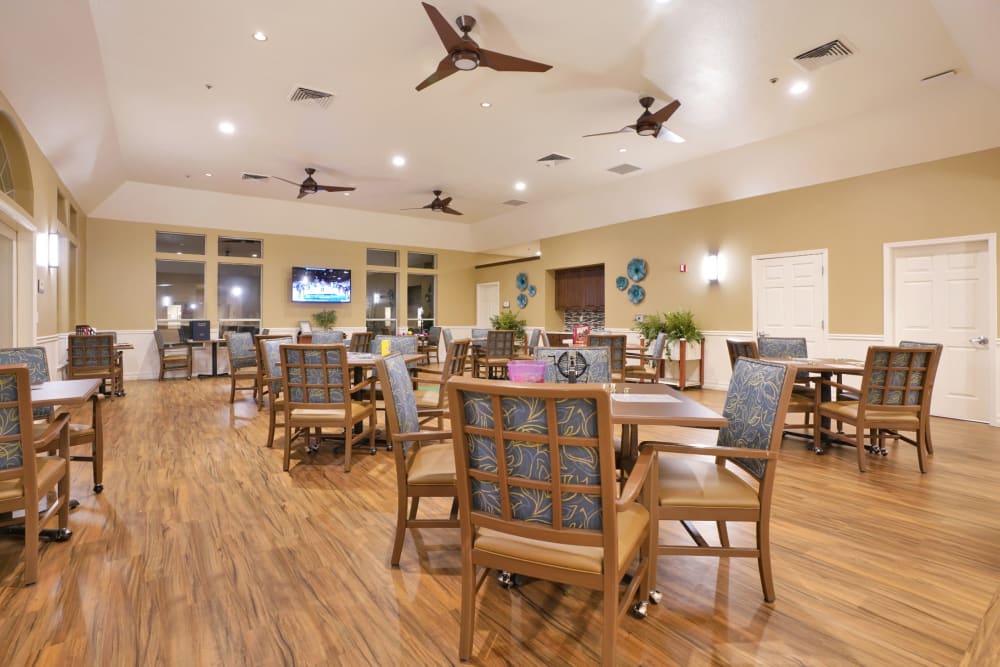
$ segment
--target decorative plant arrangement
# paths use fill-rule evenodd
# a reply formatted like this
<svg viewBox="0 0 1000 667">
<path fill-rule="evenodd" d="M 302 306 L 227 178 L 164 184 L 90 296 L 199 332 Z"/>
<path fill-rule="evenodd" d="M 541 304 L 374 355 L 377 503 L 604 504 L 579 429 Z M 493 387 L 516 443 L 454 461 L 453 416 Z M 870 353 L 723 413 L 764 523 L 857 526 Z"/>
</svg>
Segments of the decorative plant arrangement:
<svg viewBox="0 0 1000 667">
<path fill-rule="evenodd" d="M 515 313 L 509 309 L 505 309 L 490 318 L 491 324 L 495 330 L 511 330 L 515 331 L 515 338 L 519 339 L 523 339 L 525 335 L 526 320 L 518 318 L 520 311 Z"/>
<path fill-rule="evenodd" d="M 667 359 L 671 359 L 671 347 L 682 339 L 691 344 L 701 344 L 704 339 L 704 335 L 695 322 L 692 310 L 679 310 L 675 311 L 647 314 L 633 329 L 639 331 L 646 340 L 652 340 L 661 332 L 666 334 L 666 353 Z"/>
<path fill-rule="evenodd" d="M 335 326 L 338 316 L 336 311 L 332 309 L 325 309 L 312 314 L 311 319 L 318 329 L 329 329 Z"/>
</svg>

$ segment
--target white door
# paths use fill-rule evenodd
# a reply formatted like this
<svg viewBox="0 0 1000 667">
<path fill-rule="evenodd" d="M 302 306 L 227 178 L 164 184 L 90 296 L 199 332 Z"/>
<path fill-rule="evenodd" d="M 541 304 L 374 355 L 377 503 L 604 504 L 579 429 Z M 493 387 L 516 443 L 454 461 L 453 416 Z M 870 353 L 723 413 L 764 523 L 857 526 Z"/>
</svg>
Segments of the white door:
<svg viewBox="0 0 1000 667">
<path fill-rule="evenodd" d="M 477 284 L 477 327 L 486 328 L 491 327 L 491 318 L 500 313 L 500 286 L 498 282 L 484 283 Z"/>
<path fill-rule="evenodd" d="M 753 257 L 754 326 L 758 336 L 805 337 L 810 356 L 821 357 L 825 355 L 826 347 L 825 325 L 827 313 L 826 251 L 808 251 L 804 252 Z"/>
<path fill-rule="evenodd" d="M 940 343 L 944 345 L 934 389 L 931 412 L 935 415 L 975 421 L 989 421 L 989 409 L 992 392 L 992 338 L 996 328 L 995 310 L 996 300 L 989 278 L 992 268 L 987 240 L 971 240 L 893 248 L 894 295 L 892 341 L 905 340 Z"/>
</svg>

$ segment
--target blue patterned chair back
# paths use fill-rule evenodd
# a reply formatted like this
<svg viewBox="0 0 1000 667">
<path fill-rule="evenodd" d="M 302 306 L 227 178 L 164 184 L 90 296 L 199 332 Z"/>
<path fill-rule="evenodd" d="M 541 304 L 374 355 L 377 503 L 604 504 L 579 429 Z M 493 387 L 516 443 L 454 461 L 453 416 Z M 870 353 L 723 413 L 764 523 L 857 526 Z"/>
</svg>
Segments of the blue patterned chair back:
<svg viewBox="0 0 1000 667">
<path fill-rule="evenodd" d="M 612 373 L 623 373 L 626 363 L 626 343 L 627 337 L 623 334 L 605 334 L 592 334 L 589 336 L 588 347 L 607 347 L 610 351 L 610 363 Z"/>
<path fill-rule="evenodd" d="M 230 331 L 225 334 L 229 353 L 231 368 L 243 368 L 256 366 L 256 354 L 254 348 L 254 342 L 253 335 L 248 332 L 242 332 Z"/>
<path fill-rule="evenodd" d="M 455 379 L 449 383 L 451 418 L 456 455 L 456 470 L 463 521 L 467 511 L 473 526 L 512 532 L 532 529 L 537 539 L 564 542 L 570 529 L 577 544 L 601 545 L 604 524 L 614 534 L 615 477 L 609 394 L 600 385 L 579 385 L 572 388 L 541 385 L 522 385 L 471 379 Z"/>
<path fill-rule="evenodd" d="M 334 344 L 343 343 L 345 339 L 345 334 L 341 331 L 321 331 L 312 333 L 311 344 Z"/>
<path fill-rule="evenodd" d="M 576 359 L 584 361 L 586 365 L 586 371 L 578 378 L 577 383 L 606 383 L 611 381 L 610 353 L 607 347 L 594 348 L 539 347 L 535 349 L 534 359 L 539 360 L 545 360 L 544 383 L 566 383 L 570 381 L 559 371 L 557 365 L 566 368 L 575 352 Z"/>
<path fill-rule="evenodd" d="M 934 383 L 938 366 L 943 350 L 943 344 L 939 343 L 926 343 L 901 340 L 898 346 L 902 348 L 931 348 L 935 351 L 928 360 L 921 356 L 926 353 L 917 353 L 922 355 L 915 359 L 918 364 L 928 367 L 927 392 L 931 391 Z"/>
<path fill-rule="evenodd" d="M 929 399 L 929 390 L 931 378 L 931 366 L 937 349 L 933 347 L 898 346 L 871 346 L 868 351 L 860 396 L 867 396 L 866 404 L 871 407 L 904 406 L 914 407 L 924 405 L 925 399 Z"/>
<path fill-rule="evenodd" d="M 490 329 L 484 328 L 473 328 L 471 331 L 471 338 L 481 338 L 485 339 Z"/>
<path fill-rule="evenodd" d="M 377 335 L 373 340 L 371 346 L 371 354 L 381 354 L 381 340 L 389 340 L 389 346 L 390 352 L 397 352 L 403 354 L 417 354 L 418 341 L 415 336 L 403 336 Z"/>
<path fill-rule="evenodd" d="M 32 432 L 30 402 L 23 400 L 25 393 L 30 393 L 30 372 L 22 366 L 0 365 L 0 471 L 14 469 L 23 467 L 25 462 L 22 446 L 22 432 L 30 434 Z"/>
<path fill-rule="evenodd" d="M 0 364 L 27 364 L 31 385 L 36 385 L 50 380 L 50 375 L 45 348 L 38 346 L 24 347 L 0 349 Z M 32 410 L 34 419 L 48 419 L 53 413 L 53 407 L 39 407 Z"/>
<path fill-rule="evenodd" d="M 371 349 L 371 343 L 373 336 L 372 332 L 364 331 L 352 333 L 350 341 L 349 351 L 361 353 L 370 353 Z"/>
<path fill-rule="evenodd" d="M 780 448 L 785 414 L 787 407 L 789 392 L 785 391 L 785 385 L 794 374 L 784 365 L 741 358 L 734 365 L 723 412 L 729 423 L 719 431 L 717 442 L 719 446 L 749 448 L 764 450 Z M 733 461 L 758 480 L 762 480 L 773 462 L 766 459 L 732 458 Z"/>
<path fill-rule="evenodd" d="M 528 349 L 532 351 L 539 345 L 539 342 L 541 330 L 536 328 L 531 330 L 531 332 L 528 337 L 527 344 Z"/>
<path fill-rule="evenodd" d="M 349 391 L 349 378 L 346 346 L 342 344 L 324 345 L 285 345 L 280 348 L 285 394 L 285 400 L 290 404 L 320 404 L 324 406 L 342 406 Z"/>
<path fill-rule="evenodd" d="M 287 337 L 266 339 L 262 341 L 263 347 L 264 363 L 267 369 L 267 374 L 271 379 L 269 390 L 272 392 L 272 396 L 276 396 L 282 389 L 282 370 L 280 352 L 280 346 L 294 343 L 292 336 Z"/>
<path fill-rule="evenodd" d="M 436 346 L 440 346 L 440 340 L 442 329 L 440 326 L 432 326 L 429 330 L 427 336 L 427 340 L 428 344 Z"/>
<path fill-rule="evenodd" d="M 484 351 L 485 356 L 490 358 L 509 357 L 513 356 L 515 336 L 516 331 L 510 330 L 489 330 L 487 333 L 487 339 Z"/>
<path fill-rule="evenodd" d="M 792 337 L 777 337 L 763 336 L 758 338 L 757 344 L 760 357 L 765 358 L 769 357 L 774 358 L 808 358 L 807 343 L 806 338 Z"/>
<path fill-rule="evenodd" d="M 108 334 L 82 335 L 71 334 L 69 338 L 68 355 L 68 374 L 72 378 L 75 373 L 97 371 L 105 369 L 112 374 L 115 363 L 114 340 L 112 335 Z"/>
<path fill-rule="evenodd" d="M 383 395 L 386 401 L 386 421 L 390 434 L 413 433 L 420 430 L 417 403 L 413 388 L 413 381 L 403 357 L 399 354 L 394 353 L 386 357 L 380 357 L 379 361 L 383 362 L 387 376 L 383 380 Z M 411 442 L 405 442 L 403 446 L 405 450 L 409 449 Z M 388 385 L 388 391 L 384 390 Z"/>
<path fill-rule="evenodd" d="M 663 356 L 666 345 L 666 333 L 661 332 L 657 336 L 649 345 L 647 349 L 647 356 L 651 359 L 656 360 L 662 358 Z"/>
<path fill-rule="evenodd" d="M 442 335 L 445 347 L 450 347 L 451 343 L 454 339 L 451 330 L 446 328 L 442 328 L 441 336 Z"/>
</svg>

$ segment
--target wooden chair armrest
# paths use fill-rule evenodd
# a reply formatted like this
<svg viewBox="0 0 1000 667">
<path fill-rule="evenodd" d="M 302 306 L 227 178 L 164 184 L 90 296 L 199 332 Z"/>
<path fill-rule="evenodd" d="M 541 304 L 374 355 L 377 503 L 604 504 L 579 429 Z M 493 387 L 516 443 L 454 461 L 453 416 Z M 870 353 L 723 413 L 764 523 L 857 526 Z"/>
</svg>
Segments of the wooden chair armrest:
<svg viewBox="0 0 1000 667">
<path fill-rule="evenodd" d="M 418 408 L 418 416 L 425 417 L 448 416 L 450 411 L 444 408 L 430 407 L 425 408 Z"/>
<path fill-rule="evenodd" d="M 651 447 L 641 452 L 629 475 L 620 497 L 616 501 L 616 510 L 620 512 L 632 504 L 648 479 L 651 468 L 655 463 L 656 450 Z"/>
<path fill-rule="evenodd" d="M 62 430 L 69 422 L 70 416 L 67 411 L 56 416 L 52 421 L 47 424 L 46 428 L 33 442 L 36 451 L 43 451 L 51 449 L 51 444 L 58 439 Z"/>
<path fill-rule="evenodd" d="M 415 382 L 422 384 L 426 384 L 442 386 L 446 383 L 439 377 L 419 377 L 414 378 Z"/>
<path fill-rule="evenodd" d="M 715 445 L 678 443 L 661 441 L 642 441 L 639 446 L 641 452 L 646 448 L 664 452 L 736 458 L 755 458 L 766 459 L 777 458 L 778 453 L 760 449 L 733 447 L 727 447 Z"/>
<path fill-rule="evenodd" d="M 444 440 L 450 440 L 453 434 L 449 431 L 420 431 L 410 433 L 394 434 L 392 439 L 402 441 L 421 441 Z"/>
</svg>

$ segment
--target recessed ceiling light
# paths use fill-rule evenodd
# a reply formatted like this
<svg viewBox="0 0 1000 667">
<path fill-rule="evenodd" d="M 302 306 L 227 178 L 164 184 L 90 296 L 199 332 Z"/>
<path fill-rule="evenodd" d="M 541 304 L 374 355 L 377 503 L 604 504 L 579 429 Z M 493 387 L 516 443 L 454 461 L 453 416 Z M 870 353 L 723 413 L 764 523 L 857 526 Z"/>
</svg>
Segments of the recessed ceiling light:
<svg viewBox="0 0 1000 667">
<path fill-rule="evenodd" d="M 542 254 L 541 250 L 537 250 L 535 254 L 540 257 Z"/>
<path fill-rule="evenodd" d="M 622 147 L 618 149 L 618 152 L 621 153 L 627 152 L 627 148 L 623 147 Z"/>
<path fill-rule="evenodd" d="M 526 190 L 526 185 L 527 184 L 522 181 L 519 181 L 515 182 L 514 187 L 517 191 L 522 191 Z"/>
<path fill-rule="evenodd" d="M 236 129 L 234 124 L 229 121 L 221 121 L 218 126 L 219 131 L 225 134 L 230 135 L 234 134 Z"/>
<path fill-rule="evenodd" d="M 491 103 L 487 101 L 484 101 L 480 103 L 480 106 L 484 108 L 489 108 L 493 105 Z"/>
<path fill-rule="evenodd" d="M 793 95 L 801 95 L 806 92 L 809 88 L 808 82 L 804 81 L 796 81 L 789 89 L 789 93 Z"/>
<path fill-rule="evenodd" d="M 350 196 L 351 193 L 349 192 L 345 192 L 341 193 L 346 197 L 346 196 Z"/>
<path fill-rule="evenodd" d="M 263 42 L 268 39 L 266 34 L 261 31 L 255 31 L 252 36 L 254 40 Z"/>
<path fill-rule="evenodd" d="M 212 172 L 206 172 L 203 174 L 207 177 L 211 177 L 213 176 Z"/>
<path fill-rule="evenodd" d="M 406 158 L 400 155 L 396 155 L 392 157 L 392 164 L 397 167 L 403 167 L 406 163 Z"/>
</svg>

